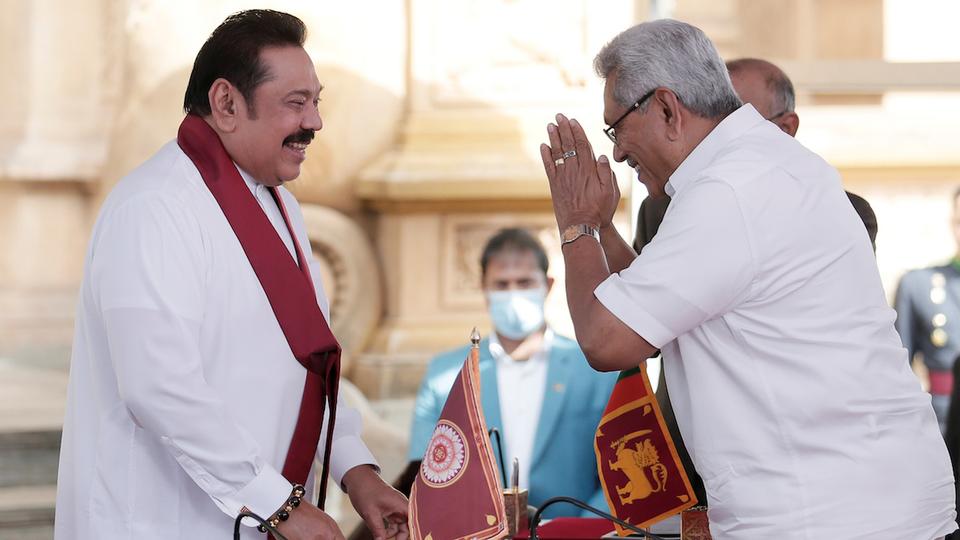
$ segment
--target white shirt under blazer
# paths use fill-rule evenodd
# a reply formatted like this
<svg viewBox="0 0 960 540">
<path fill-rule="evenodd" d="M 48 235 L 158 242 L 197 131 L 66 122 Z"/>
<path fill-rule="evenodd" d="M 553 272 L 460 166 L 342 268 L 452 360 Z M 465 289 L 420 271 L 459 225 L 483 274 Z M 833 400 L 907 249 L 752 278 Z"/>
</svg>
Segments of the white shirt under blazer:
<svg viewBox="0 0 960 540">
<path fill-rule="evenodd" d="M 723 120 L 689 155 L 670 178 L 666 189 L 673 199 L 656 236 L 628 268 L 602 282 L 594 294 L 616 317 L 661 350 L 677 423 L 708 493 L 711 530 L 715 539 L 933 539 L 955 530 L 954 484 L 950 462 L 929 399 L 908 366 L 905 350 L 892 324 L 896 315 L 886 302 L 876 262 L 866 231 L 843 191 L 837 171 L 761 116 L 747 104 Z"/>
<path fill-rule="evenodd" d="M 298 415 L 306 371 L 292 354 L 264 292 L 237 239 L 195 166 L 173 141 L 119 183 L 104 203 L 91 237 L 79 299 L 59 472 L 55 527 L 57 540 L 168 539 L 230 538 L 235 517 L 244 505 L 265 518 L 278 509 L 290 494 L 291 485 L 280 474 Z M 337 483 L 352 466 L 376 462 L 360 438 L 360 417 L 354 409 L 339 406 L 331 459 L 331 475 Z M 293 256 L 290 236 L 270 194 L 242 174 Z M 311 251 L 299 205 L 287 189 L 280 189 L 297 241 L 308 258 Z M 311 256 L 311 273 L 321 309 L 329 321 L 328 303 L 319 279 L 320 270 Z M 255 528 L 243 527 L 244 539 L 264 538 Z"/>
</svg>

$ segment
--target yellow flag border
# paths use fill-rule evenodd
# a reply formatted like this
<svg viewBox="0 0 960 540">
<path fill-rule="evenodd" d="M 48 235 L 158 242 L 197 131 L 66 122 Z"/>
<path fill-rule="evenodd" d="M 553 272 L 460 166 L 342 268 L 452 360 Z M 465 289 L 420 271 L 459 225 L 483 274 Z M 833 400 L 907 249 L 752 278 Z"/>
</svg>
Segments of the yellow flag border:
<svg viewBox="0 0 960 540">
<path fill-rule="evenodd" d="M 661 432 L 667 444 L 671 457 L 676 465 L 690 499 L 687 503 L 683 503 L 671 510 L 663 512 L 644 522 L 636 525 L 641 528 L 645 528 L 666 518 L 695 506 L 698 502 L 687 474 L 683 466 L 674 442 L 667 427 L 646 371 L 646 361 L 639 364 L 639 374 L 634 376 L 641 376 L 646 390 L 646 396 L 633 400 L 609 413 L 605 413 L 598 424 L 597 431 L 599 432 L 605 423 L 636 409 L 646 405 L 651 405 Z M 594 440 L 594 447 L 597 458 L 597 464 L 598 474 L 605 499 L 613 515 L 621 519 L 614 511 L 615 507 L 606 486 L 603 463 L 600 458 L 601 454 L 595 435 Z M 634 533 L 614 523 L 619 536 L 627 536 Z"/>
<path fill-rule="evenodd" d="M 489 492 L 497 514 L 497 524 L 478 531 L 472 532 L 452 540 L 499 540 L 509 535 L 504 500 L 502 494 L 503 488 L 500 484 L 500 476 L 496 473 L 493 461 L 493 449 L 487 433 L 486 425 L 482 410 L 479 383 L 480 379 L 478 350 L 474 346 L 465 362 L 464 368 L 470 370 L 465 378 L 465 399 L 473 401 L 467 404 L 467 415 L 471 424 L 471 435 L 482 433 L 482 438 L 478 442 L 479 452 L 478 460 L 482 466 L 482 470 L 488 485 L 494 485 L 498 490 Z M 432 538 L 428 530 L 426 534 L 420 529 L 417 505 L 410 504 L 408 522 L 411 539 L 421 539 Z M 414 500 L 417 490 L 416 480 L 411 488 L 410 501 Z"/>
</svg>

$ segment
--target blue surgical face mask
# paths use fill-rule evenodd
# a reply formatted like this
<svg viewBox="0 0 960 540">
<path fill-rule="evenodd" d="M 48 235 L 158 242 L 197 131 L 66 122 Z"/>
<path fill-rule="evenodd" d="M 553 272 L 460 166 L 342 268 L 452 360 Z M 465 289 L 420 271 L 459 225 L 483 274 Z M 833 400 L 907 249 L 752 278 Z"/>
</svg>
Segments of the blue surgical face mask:
<svg viewBox="0 0 960 540">
<path fill-rule="evenodd" d="M 486 295 L 488 300 L 490 316 L 495 330 L 504 337 L 515 340 L 523 339 L 541 328 L 544 323 L 544 304 L 547 292 L 545 286 L 531 289 L 495 291 L 487 291 Z"/>
</svg>

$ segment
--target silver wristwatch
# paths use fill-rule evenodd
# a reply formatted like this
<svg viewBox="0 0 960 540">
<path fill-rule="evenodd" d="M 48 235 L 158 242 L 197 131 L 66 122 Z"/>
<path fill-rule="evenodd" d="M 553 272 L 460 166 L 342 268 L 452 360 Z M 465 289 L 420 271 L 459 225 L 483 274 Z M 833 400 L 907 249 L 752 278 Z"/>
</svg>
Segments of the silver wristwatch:
<svg viewBox="0 0 960 540">
<path fill-rule="evenodd" d="M 583 236 L 590 236 L 594 238 L 599 242 L 600 238 L 599 229 L 586 224 L 578 224 L 566 227 L 561 233 L 561 246 L 575 241 Z"/>
</svg>

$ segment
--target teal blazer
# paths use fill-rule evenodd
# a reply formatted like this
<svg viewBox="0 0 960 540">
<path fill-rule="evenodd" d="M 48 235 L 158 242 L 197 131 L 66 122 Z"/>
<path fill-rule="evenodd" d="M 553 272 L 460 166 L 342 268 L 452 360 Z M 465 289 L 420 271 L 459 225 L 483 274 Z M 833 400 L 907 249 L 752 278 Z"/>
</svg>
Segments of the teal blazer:
<svg viewBox="0 0 960 540">
<path fill-rule="evenodd" d="M 602 510 L 609 511 L 598 480 L 594 444 L 594 434 L 619 373 L 600 373 L 592 369 L 575 341 L 555 334 L 550 354 L 544 399 L 534 444 L 529 483 L 529 504 L 538 507 L 546 499 L 561 495 L 576 498 Z M 422 381 L 416 401 L 408 456 L 410 460 L 421 460 L 447 397 L 469 351 L 467 346 L 438 355 L 432 360 Z M 495 362 L 489 351 L 489 340 L 483 339 L 480 345 L 479 362 L 482 406 L 488 428 L 496 428 L 503 434 Z M 568 504 L 557 503 L 544 512 L 544 517 L 592 515 Z"/>
</svg>

